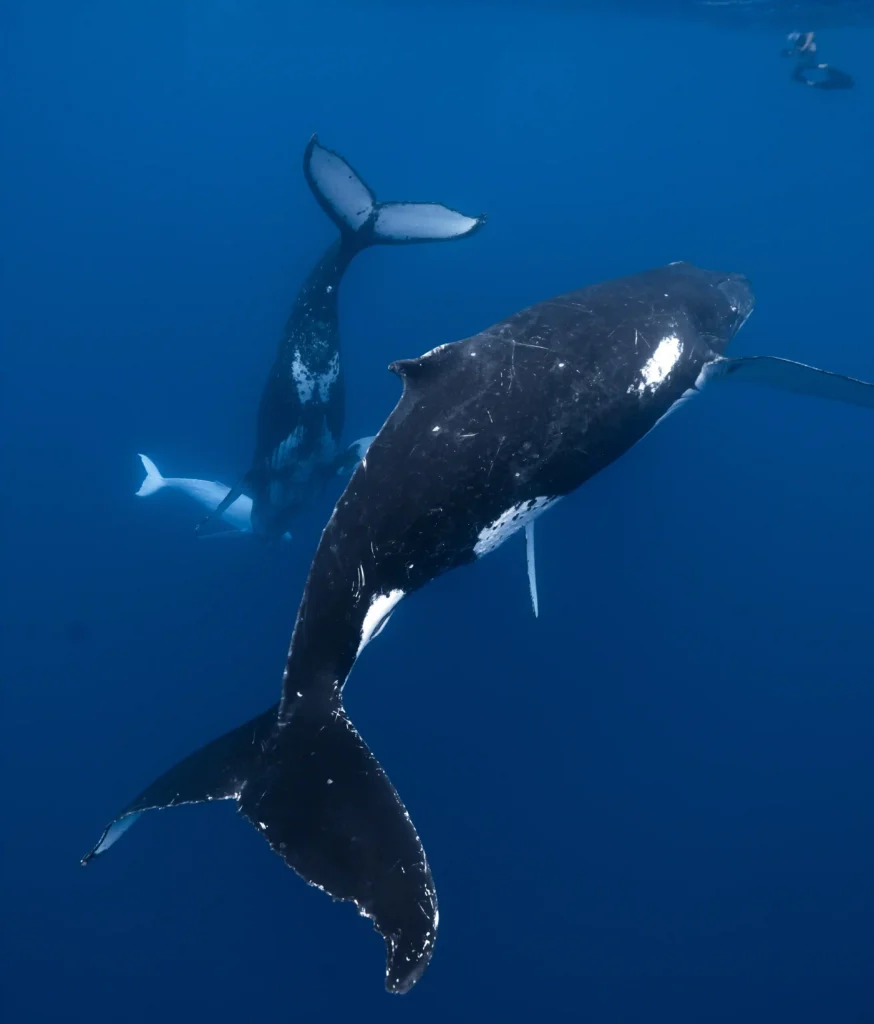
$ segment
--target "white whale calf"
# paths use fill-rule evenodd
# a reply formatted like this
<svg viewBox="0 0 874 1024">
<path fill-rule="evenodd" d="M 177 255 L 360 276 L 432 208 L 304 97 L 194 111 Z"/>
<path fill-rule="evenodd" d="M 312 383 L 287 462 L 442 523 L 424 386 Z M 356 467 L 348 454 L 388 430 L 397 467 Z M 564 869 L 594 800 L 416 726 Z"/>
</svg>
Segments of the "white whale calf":
<svg viewBox="0 0 874 1024">
<path fill-rule="evenodd" d="M 177 490 L 189 496 L 210 511 L 214 511 L 229 493 L 230 488 L 221 482 L 188 478 L 167 478 L 162 475 L 153 461 L 144 454 L 138 454 L 147 475 L 136 494 L 138 496 L 149 496 L 163 489 Z M 240 533 L 251 533 L 252 498 L 246 495 L 240 495 L 222 514 L 221 519 Z M 226 534 L 217 534 L 213 536 L 222 536 Z"/>
</svg>

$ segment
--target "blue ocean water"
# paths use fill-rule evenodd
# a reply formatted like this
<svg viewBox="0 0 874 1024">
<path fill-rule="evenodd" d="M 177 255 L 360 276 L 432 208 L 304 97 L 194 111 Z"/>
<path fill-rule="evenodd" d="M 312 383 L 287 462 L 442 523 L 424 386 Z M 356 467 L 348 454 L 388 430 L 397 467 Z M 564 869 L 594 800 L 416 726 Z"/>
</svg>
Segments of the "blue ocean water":
<svg viewBox="0 0 874 1024">
<path fill-rule="evenodd" d="M 828 95 L 790 83 L 775 23 L 511 5 L 233 3 L 6 2 L 0 11 L 3 406 L 3 1019 L 13 1023 L 110 1018 L 126 1022 L 542 1019 L 685 1024 L 862 1024 L 874 1019 L 874 687 L 870 660 L 874 599 L 874 417 L 862 410 L 742 387 L 707 393 L 538 523 L 539 621 L 530 614 L 522 543 L 516 538 L 479 566 L 444 576 L 403 605 L 357 667 L 347 691 L 349 711 L 405 800 L 428 851 L 440 898 L 441 928 L 433 963 L 411 994 L 392 998 L 382 990 L 383 944 L 365 920 L 301 883 L 227 804 L 151 814 L 95 867 L 78 867 L 108 819 L 161 770 L 276 700 L 293 619 L 312 553 L 339 487 L 301 515 L 293 544 L 277 553 L 252 541 L 196 541 L 197 508 L 177 494 L 135 499 L 145 451 L 168 473 L 233 481 L 249 463 L 257 398 L 297 286 L 334 233 L 301 176 L 301 154 L 312 132 L 348 157 L 381 198 L 438 200 L 490 219 L 475 237 L 452 245 L 366 251 L 348 272 L 341 305 L 350 440 L 376 430 L 400 394 L 387 363 L 476 332 L 531 302 L 602 279 L 681 259 L 750 276 L 759 305 L 731 351 L 780 355 L 874 380 L 871 237 L 874 232 L 874 27 L 838 24 L 820 33 L 821 53 L 857 77 L 856 90 Z"/>
</svg>

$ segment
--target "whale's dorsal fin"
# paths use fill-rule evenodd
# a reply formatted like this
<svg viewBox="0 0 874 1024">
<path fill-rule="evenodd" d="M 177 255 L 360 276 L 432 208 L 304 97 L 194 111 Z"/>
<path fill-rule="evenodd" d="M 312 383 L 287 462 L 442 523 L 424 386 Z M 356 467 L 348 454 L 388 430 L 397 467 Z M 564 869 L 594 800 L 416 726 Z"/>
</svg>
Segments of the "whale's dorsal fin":
<svg viewBox="0 0 874 1024">
<path fill-rule="evenodd" d="M 720 358 L 713 363 L 707 378 L 739 381 L 762 385 L 785 391 L 874 409 L 874 383 L 838 374 L 805 364 L 777 357 L 761 356 L 735 358 Z"/>
<path fill-rule="evenodd" d="M 535 617 L 539 617 L 539 609 L 536 574 L 535 555 L 534 524 L 534 520 L 527 522 L 524 530 L 526 542 L 527 566 L 529 588 L 532 605 Z"/>
<path fill-rule="evenodd" d="M 447 365 L 452 365 L 457 358 L 456 354 L 462 344 L 456 341 L 439 345 L 422 355 L 414 358 L 396 360 L 389 365 L 388 369 L 401 378 L 405 385 L 430 379 L 436 375 Z"/>
</svg>

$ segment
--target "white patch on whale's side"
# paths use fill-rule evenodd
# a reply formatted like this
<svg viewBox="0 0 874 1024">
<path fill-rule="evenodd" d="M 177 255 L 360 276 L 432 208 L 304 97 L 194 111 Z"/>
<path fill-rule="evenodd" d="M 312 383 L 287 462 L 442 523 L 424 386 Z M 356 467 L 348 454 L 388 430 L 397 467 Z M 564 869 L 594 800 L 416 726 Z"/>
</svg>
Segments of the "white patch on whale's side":
<svg viewBox="0 0 874 1024">
<path fill-rule="evenodd" d="M 535 519 L 560 498 L 538 497 L 518 503 L 505 511 L 492 523 L 482 528 L 479 532 L 477 541 L 474 547 L 474 552 L 479 558 L 492 552 L 509 537 Z"/>
<path fill-rule="evenodd" d="M 393 589 L 386 594 L 378 593 L 373 596 L 363 621 L 361 629 L 361 639 L 356 654 L 356 658 L 368 643 L 382 631 L 395 607 L 406 594 L 402 589 Z"/>
<path fill-rule="evenodd" d="M 670 335 L 661 339 L 653 354 L 641 370 L 641 379 L 628 387 L 628 393 L 643 394 L 647 389 L 654 390 L 668 375 L 681 357 L 683 349 L 682 343 L 677 335 Z"/>
<path fill-rule="evenodd" d="M 299 350 L 295 352 L 291 370 L 301 404 L 308 404 L 317 390 L 320 402 L 327 402 L 331 385 L 338 379 L 340 366 L 339 356 L 336 352 L 332 357 L 327 369 L 322 373 L 312 373 L 301 358 Z"/>
<path fill-rule="evenodd" d="M 274 469 L 280 469 L 294 461 L 296 450 L 300 443 L 303 437 L 303 428 L 298 426 L 278 445 L 273 454 L 271 462 Z"/>
</svg>

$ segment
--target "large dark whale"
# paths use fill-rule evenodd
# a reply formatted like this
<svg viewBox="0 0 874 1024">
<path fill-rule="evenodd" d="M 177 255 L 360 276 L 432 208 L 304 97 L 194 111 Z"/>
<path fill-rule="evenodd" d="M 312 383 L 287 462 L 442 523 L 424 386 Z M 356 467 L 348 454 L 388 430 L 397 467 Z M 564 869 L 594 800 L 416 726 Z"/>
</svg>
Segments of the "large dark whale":
<svg viewBox="0 0 874 1024">
<path fill-rule="evenodd" d="M 409 990 L 431 958 L 438 921 L 436 892 L 422 844 L 395 789 L 344 712 L 342 689 L 361 651 L 384 626 L 398 602 L 448 570 L 476 561 L 635 445 L 667 415 L 711 382 L 746 381 L 874 408 L 874 385 L 775 357 L 726 358 L 722 353 L 753 309 L 753 294 L 742 275 L 711 273 L 682 262 L 583 289 L 537 304 L 470 338 L 391 365 L 403 381 L 403 395 L 356 468 L 321 537 L 299 608 L 277 706 L 191 755 L 152 784 L 113 820 L 85 861 L 107 850 L 144 810 L 230 798 L 290 867 L 337 899 L 352 901 L 386 939 L 386 985 L 394 993 Z"/>
<path fill-rule="evenodd" d="M 345 406 L 338 317 L 338 296 L 341 279 L 355 255 L 374 244 L 394 245 L 457 239 L 473 234 L 485 221 L 485 216 L 469 217 L 438 203 L 400 202 L 379 203 L 364 181 L 340 155 L 320 145 L 313 135 L 304 153 L 303 173 L 318 203 L 339 229 L 340 237 L 325 251 L 301 287 L 292 308 L 257 411 L 255 453 L 248 472 L 200 525 L 217 519 L 245 492 L 252 497 L 251 527 L 256 535 L 275 541 L 289 529 L 289 522 L 313 492 L 339 472 L 351 470 L 372 438 L 363 438 L 344 449 L 341 445 Z"/>
</svg>

